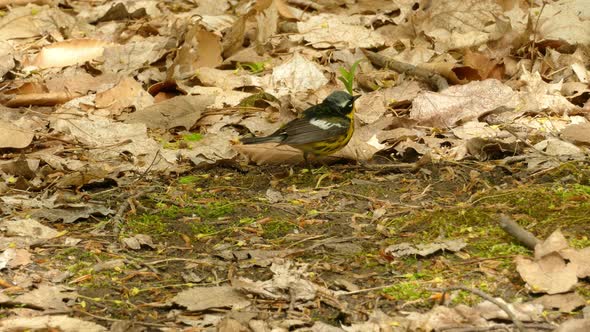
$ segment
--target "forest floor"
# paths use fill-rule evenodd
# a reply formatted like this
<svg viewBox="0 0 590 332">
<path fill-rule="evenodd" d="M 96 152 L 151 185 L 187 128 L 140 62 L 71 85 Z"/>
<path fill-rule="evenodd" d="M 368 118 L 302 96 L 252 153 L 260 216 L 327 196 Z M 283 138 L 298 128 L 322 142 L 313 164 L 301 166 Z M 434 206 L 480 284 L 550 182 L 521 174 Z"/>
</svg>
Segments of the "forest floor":
<svg viewBox="0 0 590 332">
<path fill-rule="evenodd" d="M 247 319 L 287 320 L 297 313 L 297 328 L 318 321 L 337 326 L 367 319 L 376 308 L 387 314 L 397 312 L 426 312 L 441 301 L 440 290 L 454 285 L 475 288 L 510 302 L 523 302 L 532 298 L 515 268 L 514 258 L 518 255 L 530 255 L 531 251 L 518 243 L 498 226 L 499 212 L 510 215 L 522 226 L 543 240 L 560 228 L 574 249 L 589 246 L 590 169 L 587 164 L 570 163 L 536 174 L 492 163 L 462 162 L 447 164 L 431 164 L 418 169 L 369 169 L 348 165 L 325 166 L 311 170 L 299 167 L 248 167 L 244 169 L 219 168 L 197 171 L 158 183 L 148 179 L 141 179 L 122 196 L 110 190 L 93 194 L 93 199 L 111 201 L 115 207 L 126 194 L 132 208 L 119 226 L 97 221 L 61 225 L 68 235 L 83 240 L 78 246 L 64 248 L 49 246 L 38 253 L 72 274 L 70 284 L 80 293 L 79 314 L 103 324 L 111 320 L 131 320 L 157 328 L 178 321 L 178 315 L 189 316 L 205 329 L 204 312 L 225 313 L 214 305 L 196 313 L 171 315 L 171 298 L 189 288 L 227 285 L 239 277 L 262 281 L 272 279 L 272 263 L 285 262 L 304 270 L 300 277 L 339 293 L 334 302 L 317 300 L 313 305 L 294 307 L 288 300 L 257 297 Z M 441 250 L 425 256 L 411 254 L 400 258 L 391 254 L 390 245 L 442 243 L 462 239 L 467 245 L 458 252 Z M 465 291 L 451 292 L 450 305 L 474 305 L 482 300 L 476 295 Z M 121 248 L 117 243 L 138 236 L 141 249 Z M 590 285 L 585 283 L 576 290 L 590 302 Z"/>
</svg>

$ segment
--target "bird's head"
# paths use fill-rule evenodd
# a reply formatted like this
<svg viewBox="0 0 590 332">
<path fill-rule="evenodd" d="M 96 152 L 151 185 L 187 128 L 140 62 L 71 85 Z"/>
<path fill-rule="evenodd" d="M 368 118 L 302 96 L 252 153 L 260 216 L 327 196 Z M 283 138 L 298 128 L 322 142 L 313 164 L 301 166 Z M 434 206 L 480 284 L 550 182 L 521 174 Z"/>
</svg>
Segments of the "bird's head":
<svg viewBox="0 0 590 332">
<path fill-rule="evenodd" d="M 346 115 L 350 114 L 353 110 L 354 101 L 361 95 L 353 96 L 346 92 L 342 91 L 335 91 L 328 96 L 323 102 L 323 103 L 336 109 L 343 114 Z"/>
</svg>

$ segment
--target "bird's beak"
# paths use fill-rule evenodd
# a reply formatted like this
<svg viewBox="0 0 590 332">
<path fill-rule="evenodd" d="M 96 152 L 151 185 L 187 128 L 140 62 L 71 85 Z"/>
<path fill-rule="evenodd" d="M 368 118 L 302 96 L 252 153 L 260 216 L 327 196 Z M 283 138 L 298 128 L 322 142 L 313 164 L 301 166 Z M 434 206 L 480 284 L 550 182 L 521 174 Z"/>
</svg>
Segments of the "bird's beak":
<svg viewBox="0 0 590 332">
<path fill-rule="evenodd" d="M 362 96 L 360 95 L 356 95 L 352 97 L 353 101 L 354 101 L 360 97 Z"/>
</svg>

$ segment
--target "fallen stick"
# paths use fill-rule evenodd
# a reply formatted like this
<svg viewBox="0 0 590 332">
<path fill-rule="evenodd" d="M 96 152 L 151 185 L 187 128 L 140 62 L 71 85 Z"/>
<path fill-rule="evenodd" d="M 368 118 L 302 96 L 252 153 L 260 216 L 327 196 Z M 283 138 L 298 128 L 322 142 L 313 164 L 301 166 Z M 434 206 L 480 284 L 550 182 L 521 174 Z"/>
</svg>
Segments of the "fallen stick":
<svg viewBox="0 0 590 332">
<path fill-rule="evenodd" d="M 534 250 L 536 244 L 540 242 L 532 233 L 528 231 L 523 228 L 516 222 L 508 216 L 502 213 L 499 218 L 499 222 L 500 226 L 504 231 L 512 236 L 521 243 L 529 249 Z"/>
</svg>

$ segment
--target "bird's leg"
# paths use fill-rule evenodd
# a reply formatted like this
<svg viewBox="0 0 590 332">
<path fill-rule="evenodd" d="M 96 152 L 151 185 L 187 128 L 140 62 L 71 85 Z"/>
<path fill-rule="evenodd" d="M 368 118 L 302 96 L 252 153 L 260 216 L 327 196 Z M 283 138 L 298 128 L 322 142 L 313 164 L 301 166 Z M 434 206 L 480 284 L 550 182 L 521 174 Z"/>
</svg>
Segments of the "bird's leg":
<svg viewBox="0 0 590 332">
<path fill-rule="evenodd" d="M 311 165 L 308 158 L 308 152 L 303 152 L 303 157 L 307 168 L 310 169 L 311 169 Z"/>
</svg>

